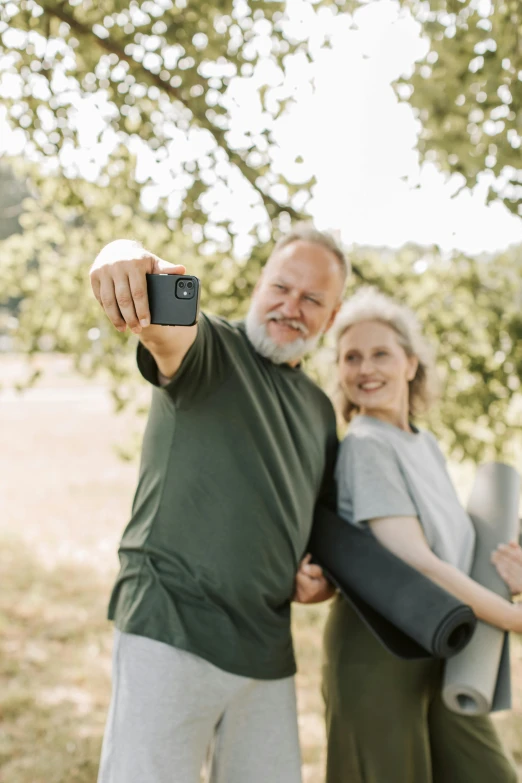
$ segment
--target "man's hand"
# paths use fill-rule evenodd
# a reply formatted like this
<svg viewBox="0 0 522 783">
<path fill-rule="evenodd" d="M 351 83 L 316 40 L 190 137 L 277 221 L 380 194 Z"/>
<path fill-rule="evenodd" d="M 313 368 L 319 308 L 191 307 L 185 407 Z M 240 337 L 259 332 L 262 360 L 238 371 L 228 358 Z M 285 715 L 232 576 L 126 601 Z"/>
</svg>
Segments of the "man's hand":
<svg viewBox="0 0 522 783">
<path fill-rule="evenodd" d="M 508 544 L 502 544 L 492 553 L 491 560 L 501 577 L 509 587 L 513 596 L 522 592 L 522 549 L 517 542 L 513 541 Z"/>
<path fill-rule="evenodd" d="M 131 240 L 117 240 L 107 245 L 98 255 L 91 269 L 90 276 L 93 293 L 116 329 L 121 332 L 125 332 L 127 326 L 136 334 L 141 334 L 142 328 L 150 326 L 150 313 L 147 293 L 146 274 L 185 274 L 185 267 L 181 265 L 173 265 L 149 252 L 138 243 Z"/>
<path fill-rule="evenodd" d="M 335 593 L 336 589 L 324 576 L 320 566 L 310 563 L 311 557 L 309 553 L 301 562 L 296 576 L 293 600 L 300 603 L 308 604 L 322 602 L 332 597 Z"/>
</svg>

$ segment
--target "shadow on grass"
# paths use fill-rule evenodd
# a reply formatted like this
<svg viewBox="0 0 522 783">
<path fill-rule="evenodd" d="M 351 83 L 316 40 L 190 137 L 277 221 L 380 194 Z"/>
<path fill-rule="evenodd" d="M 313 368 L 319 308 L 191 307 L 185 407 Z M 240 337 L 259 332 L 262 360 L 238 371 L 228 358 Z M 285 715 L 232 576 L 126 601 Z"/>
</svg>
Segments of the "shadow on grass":
<svg viewBox="0 0 522 783">
<path fill-rule="evenodd" d="M 113 629 L 106 619 L 106 606 L 110 583 L 101 583 L 99 573 L 84 565 L 45 567 L 31 552 L 26 544 L 12 538 L 1 538 L 0 544 L 0 782 L 6 783 L 95 783 L 104 723 L 110 695 L 110 661 Z"/>
</svg>

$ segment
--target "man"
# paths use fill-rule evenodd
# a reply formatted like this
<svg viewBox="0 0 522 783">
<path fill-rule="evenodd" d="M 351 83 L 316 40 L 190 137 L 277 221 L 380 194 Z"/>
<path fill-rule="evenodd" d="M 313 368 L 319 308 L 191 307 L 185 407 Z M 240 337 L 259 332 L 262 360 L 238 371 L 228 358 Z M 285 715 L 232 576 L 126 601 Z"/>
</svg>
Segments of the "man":
<svg viewBox="0 0 522 783">
<path fill-rule="evenodd" d="M 185 267 L 170 265 L 129 240 L 111 243 L 98 255 L 90 275 L 94 294 L 117 330 L 129 328 L 139 336 L 138 367 L 154 388 L 131 521 L 124 532 L 119 551 L 121 568 L 110 602 L 109 617 L 115 621 L 113 688 L 98 783 L 199 783 L 202 762 L 212 741 L 211 782 L 221 783 L 297 783 L 301 780 L 294 680 L 295 667 L 290 630 L 290 604 L 295 586 L 296 600 L 325 599 L 332 591 L 318 567 L 301 560 L 309 537 L 314 506 L 333 468 L 337 443 L 334 412 L 327 396 L 299 369 L 299 361 L 331 326 L 339 308 L 348 270 L 346 260 L 332 238 L 302 224 L 278 242 L 257 283 L 244 325 L 202 315 L 196 327 L 150 326 L 145 273 L 185 274 Z"/>
</svg>

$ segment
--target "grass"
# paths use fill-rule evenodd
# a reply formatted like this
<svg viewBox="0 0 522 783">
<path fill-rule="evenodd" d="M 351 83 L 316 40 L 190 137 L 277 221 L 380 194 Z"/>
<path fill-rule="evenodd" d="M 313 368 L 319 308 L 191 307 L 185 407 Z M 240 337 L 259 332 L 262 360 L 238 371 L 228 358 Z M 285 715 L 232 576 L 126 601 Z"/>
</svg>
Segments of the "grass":
<svg viewBox="0 0 522 783">
<path fill-rule="evenodd" d="M 120 461 L 116 455 L 116 447 L 127 440 L 136 423 L 125 416 L 115 417 L 101 389 L 86 385 L 70 372 L 67 362 L 53 362 L 42 386 L 60 389 L 60 397 L 37 392 L 25 398 L 0 398 L 0 783 L 95 783 L 104 724 L 110 693 L 112 628 L 105 618 L 108 595 L 117 569 L 116 545 L 127 520 L 138 466 Z M 295 607 L 294 626 L 299 668 L 297 679 L 305 783 L 322 783 L 324 762 L 324 731 L 319 683 L 321 638 L 327 607 Z M 513 652 L 515 710 L 495 718 L 506 743 L 522 768 L 522 648 L 516 643 Z M 0 356 L 0 376 L 13 378 L 22 371 L 17 363 Z"/>
<path fill-rule="evenodd" d="M 0 581 L 9 590 L 3 590 L 0 602 L 2 649 L 0 672 L 1 708 L 0 760 L 1 780 L 10 783 L 54 783 L 69 780 L 85 783 L 96 780 L 97 762 L 110 685 L 109 659 L 110 640 L 103 614 L 104 587 L 89 568 L 63 565 L 47 569 L 21 540 L 3 536 Z"/>
</svg>

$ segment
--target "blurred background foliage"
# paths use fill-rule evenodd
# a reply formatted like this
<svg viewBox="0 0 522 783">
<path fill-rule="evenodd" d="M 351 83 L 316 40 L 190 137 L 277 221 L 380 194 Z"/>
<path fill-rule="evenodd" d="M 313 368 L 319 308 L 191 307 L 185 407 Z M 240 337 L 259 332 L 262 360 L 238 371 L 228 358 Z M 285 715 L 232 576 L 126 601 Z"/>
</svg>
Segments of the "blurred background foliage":
<svg viewBox="0 0 522 783">
<path fill-rule="evenodd" d="M 295 161 L 293 182 L 282 176 L 273 135 L 274 124 L 293 98 L 285 75 L 310 56 L 307 39 L 288 34 L 284 3 L 267 0 L 145 0 L 54 1 L 1 2 L 1 88 L 11 125 L 25 134 L 25 156 L 0 167 L 0 333 L 12 336 L 14 347 L 30 355 L 46 349 L 73 355 L 76 366 L 83 374 L 108 373 L 118 409 L 137 401 L 134 341 L 110 328 L 90 292 L 87 270 L 103 245 L 119 237 L 133 237 L 165 259 L 182 263 L 203 280 L 203 308 L 232 318 L 241 316 L 274 238 L 305 213 L 314 182 L 299 176 L 299 155 Z M 441 401 L 427 421 L 455 458 L 479 461 L 492 457 L 514 460 L 522 429 L 522 255 L 520 247 L 478 258 L 414 245 L 394 251 L 384 248 L 347 247 L 355 272 L 347 293 L 362 283 L 372 283 L 413 307 L 437 349 L 442 385 Z M 522 12 L 518 1 L 402 0 L 401 5 L 419 21 L 431 45 L 425 58 L 395 86 L 401 99 L 410 103 L 420 120 L 419 155 L 461 178 L 462 186 L 471 188 L 485 177 L 490 185 L 490 199 L 500 199 L 512 213 L 522 215 L 520 145 L 522 118 Z M 91 101 L 99 124 L 87 171 L 79 163 L 78 152 L 86 153 L 78 100 Z M 235 217 L 224 208 L 229 191 L 239 192 L 250 210 L 252 228 L 246 245 Z M 311 372 L 327 387 L 334 376 L 328 346 L 307 363 Z M 258 112 L 251 117 L 235 112 L 237 82 L 257 96 Z M 352 14 L 362 3 L 354 0 L 312 2 L 315 11 Z M 157 169 L 162 170 L 164 186 L 154 189 Z M 139 165 L 138 156 L 146 146 L 148 166 Z"/>
<path fill-rule="evenodd" d="M 411 76 L 401 80 L 397 86 L 398 95 L 413 107 L 421 123 L 419 148 L 424 159 L 435 161 L 444 171 L 461 175 L 463 186 L 472 187 L 482 178 L 489 183 L 489 201 L 499 200 L 514 214 L 522 216 L 522 176 L 521 155 L 522 121 L 522 5 L 518 0 L 402 0 L 400 4 L 409 9 L 420 23 L 430 44 L 430 49 L 423 61 L 419 62 Z"/>
</svg>

